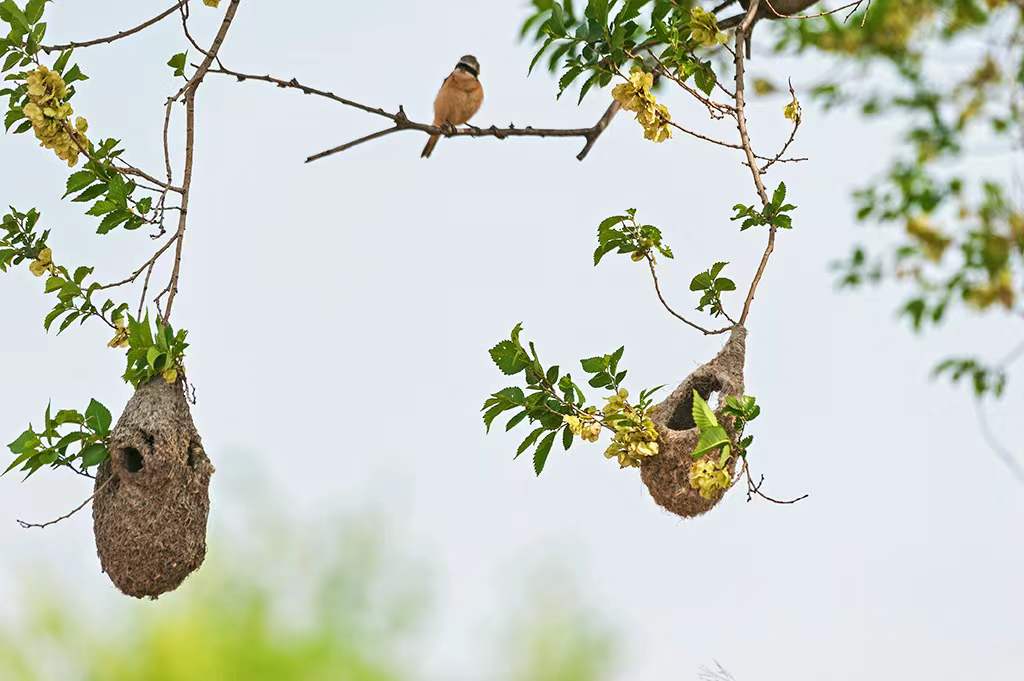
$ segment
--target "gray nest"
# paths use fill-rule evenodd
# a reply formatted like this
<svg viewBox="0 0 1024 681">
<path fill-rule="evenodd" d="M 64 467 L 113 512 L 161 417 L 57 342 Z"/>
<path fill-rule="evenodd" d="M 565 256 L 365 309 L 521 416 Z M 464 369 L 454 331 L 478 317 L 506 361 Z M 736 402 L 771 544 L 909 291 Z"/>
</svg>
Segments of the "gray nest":
<svg viewBox="0 0 1024 681">
<path fill-rule="evenodd" d="M 734 330 L 722 351 L 711 361 L 692 372 L 672 393 L 667 399 L 652 408 L 650 415 L 659 433 L 660 449 L 658 456 L 645 458 L 641 466 L 641 478 L 658 504 L 676 515 L 689 518 L 705 513 L 716 505 L 724 495 L 724 490 L 711 499 L 704 499 L 689 483 L 689 471 L 694 460 L 691 454 L 696 448 L 700 435 L 692 416 L 694 389 L 709 403 L 713 394 L 718 394 L 719 406 L 723 405 L 726 396 L 741 396 L 744 392 L 744 375 L 746 329 L 739 327 Z M 733 436 L 733 418 L 724 415 L 720 409 L 716 411 L 720 424 Z M 735 480 L 736 456 L 732 456 L 725 465 Z"/>
<path fill-rule="evenodd" d="M 214 470 L 205 452 L 191 416 L 182 380 L 170 385 L 159 377 L 139 387 L 128 403 L 108 441 L 111 458 L 100 466 L 96 480 L 93 510 L 95 540 L 102 567 L 118 589 L 129 596 L 155 598 L 178 587 L 187 576 L 200 567 L 205 557 L 210 478 Z"/>
</svg>

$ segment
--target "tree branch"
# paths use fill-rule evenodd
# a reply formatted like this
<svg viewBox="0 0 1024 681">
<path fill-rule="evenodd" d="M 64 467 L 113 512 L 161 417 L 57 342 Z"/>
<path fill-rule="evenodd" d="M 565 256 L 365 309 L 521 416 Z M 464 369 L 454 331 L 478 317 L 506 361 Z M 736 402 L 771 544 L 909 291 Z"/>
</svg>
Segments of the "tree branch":
<svg viewBox="0 0 1024 681">
<path fill-rule="evenodd" d="M 42 45 L 40 49 L 47 53 L 71 49 L 82 48 L 102 44 L 108 44 L 140 32 L 164 19 L 188 4 L 191 0 L 181 0 L 173 6 L 156 16 L 135 27 L 122 31 L 113 35 L 86 41 L 74 42 L 46 46 Z"/>
<path fill-rule="evenodd" d="M 751 0 L 745 17 L 736 30 L 735 68 L 735 105 L 736 109 L 735 113 L 742 146 L 747 158 L 747 164 L 752 174 L 754 183 L 763 206 L 769 205 L 770 201 L 763 182 L 763 178 L 751 145 L 745 113 L 745 54 L 744 43 L 756 18 L 760 0 Z M 768 242 L 748 292 L 738 324 L 742 327 L 746 323 L 755 294 L 774 248 L 777 228 L 773 223 L 769 228 Z"/>
<path fill-rule="evenodd" d="M 115 477 L 111 476 L 99 486 L 92 495 L 73 510 L 68 513 L 53 520 L 43 523 L 30 523 L 20 520 L 15 521 L 24 529 L 44 529 L 70 518 L 83 509 L 105 488 L 110 481 Z"/>
<path fill-rule="evenodd" d="M 310 156 L 308 162 L 341 152 L 363 143 L 397 132 L 409 130 L 421 132 L 430 135 L 443 135 L 447 137 L 493 137 L 501 140 L 510 137 L 582 137 L 588 142 L 577 157 L 580 161 L 584 160 L 598 139 L 611 122 L 620 108 L 613 102 L 595 125 L 585 128 L 550 128 L 518 127 L 512 124 L 502 129 L 494 125 L 487 127 L 469 126 L 452 130 L 410 120 L 401 106 L 395 114 L 378 107 L 373 107 L 338 95 L 332 92 L 302 84 L 296 79 L 286 80 L 268 75 L 247 74 L 226 68 L 210 68 L 209 73 L 231 76 L 241 82 L 252 80 L 272 84 L 283 89 L 294 89 L 308 95 L 318 96 L 390 120 L 394 126 Z"/>
<path fill-rule="evenodd" d="M 214 62 L 237 12 L 240 0 L 231 0 L 221 25 L 208 52 L 196 72 L 181 90 L 178 96 L 184 95 L 186 111 L 186 133 L 185 156 L 182 184 L 181 201 L 178 225 L 175 238 L 175 258 L 170 279 L 166 290 L 168 294 L 167 306 L 163 315 L 164 323 L 169 320 L 177 293 L 180 274 L 181 260 L 187 221 L 193 169 L 195 133 L 195 103 L 197 90 Z"/>
</svg>

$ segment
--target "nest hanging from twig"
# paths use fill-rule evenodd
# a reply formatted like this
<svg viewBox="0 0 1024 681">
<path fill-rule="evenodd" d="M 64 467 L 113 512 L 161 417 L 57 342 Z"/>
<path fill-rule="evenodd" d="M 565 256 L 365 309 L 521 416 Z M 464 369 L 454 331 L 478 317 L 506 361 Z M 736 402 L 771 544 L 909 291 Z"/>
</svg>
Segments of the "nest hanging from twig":
<svg viewBox="0 0 1024 681">
<path fill-rule="evenodd" d="M 183 378 L 170 385 L 159 377 L 139 387 L 122 414 L 109 441 L 110 459 L 101 465 L 96 480 L 93 513 L 96 544 L 102 567 L 118 589 L 129 596 L 154 598 L 178 587 L 187 576 L 200 567 L 205 557 L 210 478 L 214 470 L 204 450 L 192 419 L 184 391 Z"/>
<path fill-rule="evenodd" d="M 707 401 L 716 393 L 722 406 L 726 396 L 742 396 L 744 392 L 744 376 L 746 329 L 737 327 L 720 353 L 711 361 L 692 372 L 672 393 L 668 398 L 651 409 L 650 415 L 659 433 L 660 448 L 659 455 L 644 459 L 641 468 L 641 478 L 658 504 L 674 514 L 688 518 L 703 514 L 718 504 L 727 490 L 721 491 L 710 499 L 705 499 L 689 483 L 690 468 L 695 461 L 691 454 L 696 448 L 700 434 L 692 417 L 694 389 Z M 734 421 L 719 408 L 717 414 L 719 421 L 730 435 L 734 435 Z M 726 463 L 726 468 L 735 480 L 737 458 L 734 454 Z"/>
</svg>

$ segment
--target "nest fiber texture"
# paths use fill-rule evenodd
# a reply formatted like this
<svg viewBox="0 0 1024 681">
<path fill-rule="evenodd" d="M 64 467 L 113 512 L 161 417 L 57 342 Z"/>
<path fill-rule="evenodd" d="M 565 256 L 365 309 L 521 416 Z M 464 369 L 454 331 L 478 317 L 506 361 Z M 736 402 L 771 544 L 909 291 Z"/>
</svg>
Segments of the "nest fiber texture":
<svg viewBox="0 0 1024 681">
<path fill-rule="evenodd" d="M 741 396 L 744 391 L 744 376 L 746 330 L 741 327 L 734 330 L 722 351 L 711 361 L 695 370 L 679 385 L 667 399 L 652 408 L 651 417 L 659 433 L 660 445 L 659 455 L 644 459 L 641 469 L 641 478 L 658 504 L 680 517 L 692 517 L 705 513 L 716 505 L 724 495 L 724 490 L 710 499 L 704 499 L 689 483 L 689 471 L 694 460 L 691 455 L 695 449 L 700 435 L 692 417 L 693 389 L 708 401 L 715 392 L 719 397 L 719 405 L 723 404 L 726 396 Z M 733 435 L 733 421 L 719 410 L 717 414 L 719 422 Z M 735 478 L 736 457 L 732 456 L 725 466 Z"/>
<path fill-rule="evenodd" d="M 96 481 L 96 495 L 93 505 L 94 530 L 98 554 L 103 568 L 117 588 L 129 596 L 154 598 L 178 587 L 184 579 L 202 564 L 206 551 L 206 530 L 209 507 L 209 482 L 214 470 L 203 448 L 191 416 L 181 381 L 170 385 L 159 377 L 139 387 L 128 403 L 113 432 L 109 444 L 111 458 L 100 466 Z"/>
</svg>

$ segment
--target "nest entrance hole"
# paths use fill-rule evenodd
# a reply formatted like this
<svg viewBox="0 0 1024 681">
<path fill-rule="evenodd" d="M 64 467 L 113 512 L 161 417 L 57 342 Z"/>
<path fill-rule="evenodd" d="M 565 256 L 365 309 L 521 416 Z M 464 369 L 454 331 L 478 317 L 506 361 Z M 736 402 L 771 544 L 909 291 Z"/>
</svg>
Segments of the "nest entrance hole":
<svg viewBox="0 0 1024 681">
<path fill-rule="evenodd" d="M 139 473 L 145 466 L 145 462 L 141 452 L 137 449 L 133 447 L 124 447 L 120 453 L 120 458 L 124 469 L 130 473 Z"/>
<path fill-rule="evenodd" d="M 712 409 L 717 411 L 719 404 L 719 394 L 722 389 L 722 383 L 714 377 L 701 377 L 694 380 L 686 394 L 673 411 L 666 425 L 670 430 L 683 431 L 695 428 L 696 424 L 693 418 L 693 397 L 692 390 L 696 390 Z"/>
</svg>

